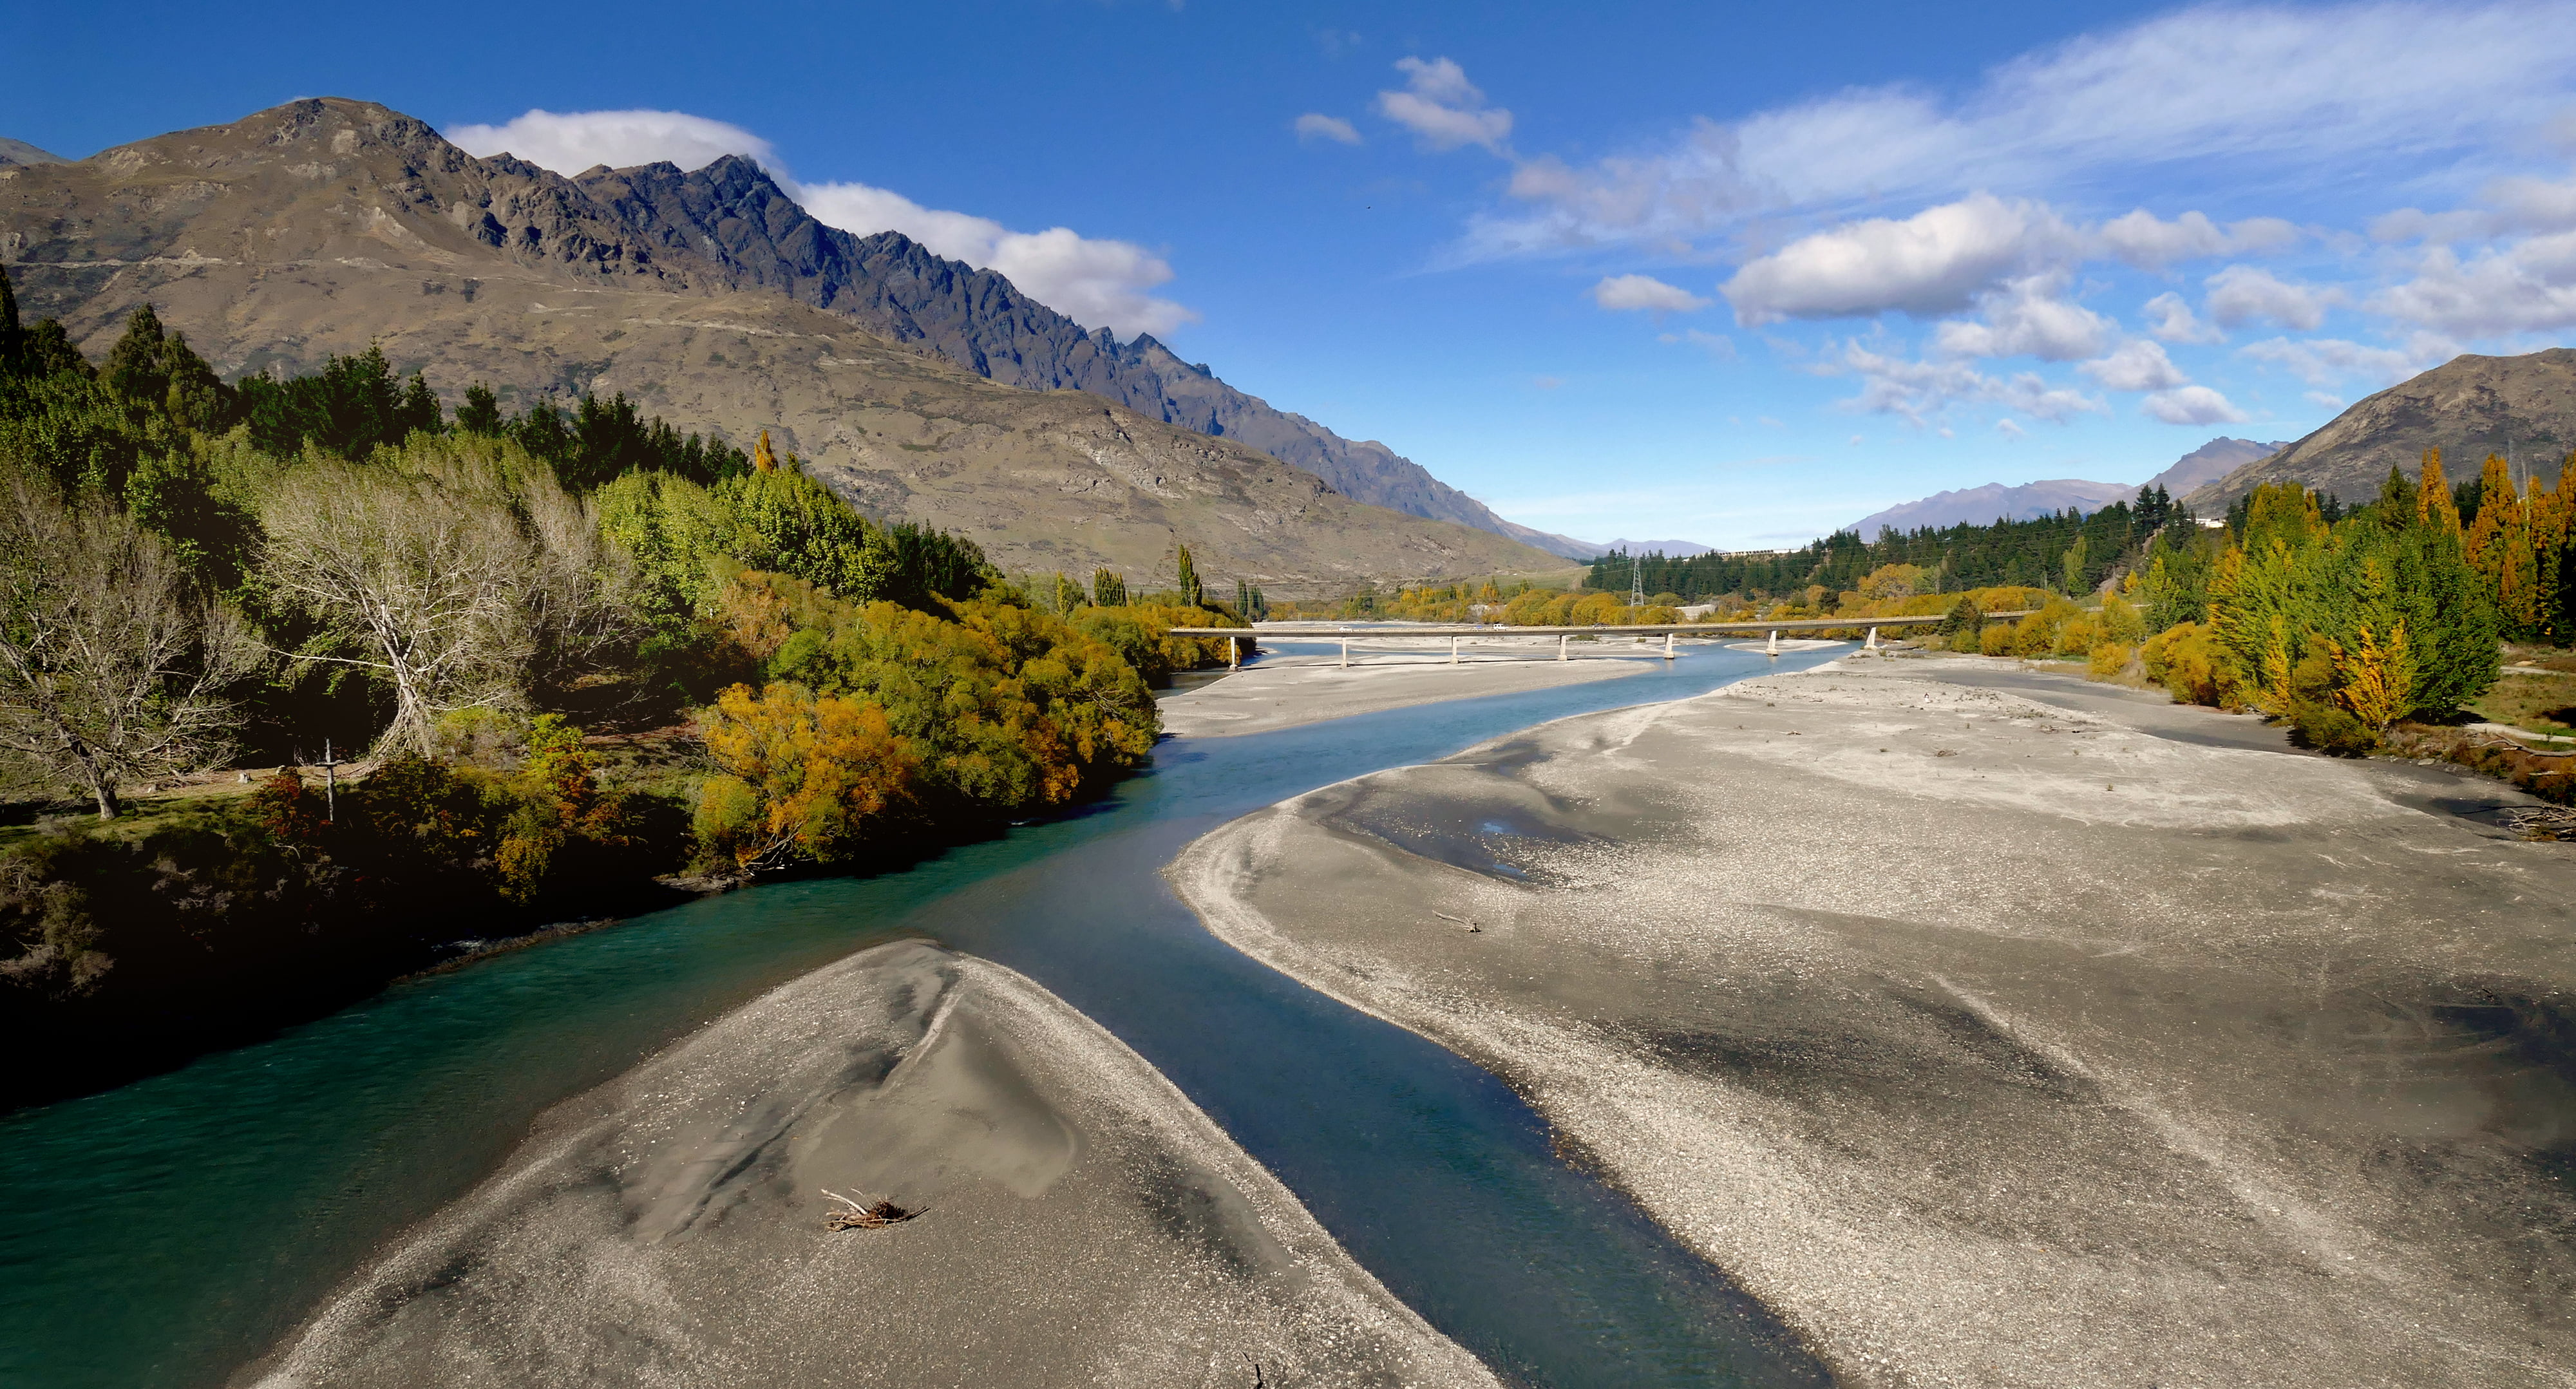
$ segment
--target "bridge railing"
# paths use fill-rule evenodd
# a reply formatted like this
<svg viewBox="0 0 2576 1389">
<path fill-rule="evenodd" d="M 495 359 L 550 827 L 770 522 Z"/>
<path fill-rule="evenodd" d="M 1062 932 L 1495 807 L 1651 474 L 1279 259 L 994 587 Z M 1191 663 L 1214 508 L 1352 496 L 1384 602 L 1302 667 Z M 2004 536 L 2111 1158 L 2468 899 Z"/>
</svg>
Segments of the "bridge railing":
<svg viewBox="0 0 2576 1389">
<path fill-rule="evenodd" d="M 1777 637 L 1781 631 L 1866 631 L 1873 648 L 1880 627 L 1922 626 L 1949 622 L 1947 614 L 1886 618 L 1821 618 L 1749 623 L 1629 624 L 1589 626 L 1547 626 L 1404 624 L 1368 627 L 1345 624 L 1265 624 L 1250 628 L 1177 627 L 1168 629 L 1173 635 L 1228 638 L 1229 666 L 1240 666 L 1242 638 L 1339 641 L 1341 667 L 1349 668 L 1352 640 L 1391 639 L 1401 641 L 1445 636 L 1451 639 L 1450 664 L 1460 664 L 1462 641 L 1469 637 L 1558 637 L 1557 661 L 1570 660 L 1570 642 L 1576 637 L 1628 636 L 1639 639 L 1662 635 L 1664 660 L 1675 659 L 1677 637 L 1770 634 L 1772 652 L 1777 655 Z M 2027 610 L 1988 614 L 1996 619 L 2026 617 Z"/>
</svg>

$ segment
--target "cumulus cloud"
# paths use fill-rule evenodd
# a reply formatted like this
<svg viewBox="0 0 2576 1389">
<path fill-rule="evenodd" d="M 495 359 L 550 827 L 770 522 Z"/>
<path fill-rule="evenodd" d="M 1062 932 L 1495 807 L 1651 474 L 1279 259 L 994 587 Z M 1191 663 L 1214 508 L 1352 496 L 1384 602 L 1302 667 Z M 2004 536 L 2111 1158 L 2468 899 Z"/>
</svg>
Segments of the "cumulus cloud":
<svg viewBox="0 0 2576 1389">
<path fill-rule="evenodd" d="M 2413 352 L 2391 348 L 2372 347 L 2342 339 L 2292 339 L 2281 337 L 2248 345 L 2240 350 L 2243 356 L 2283 367 L 2308 385 L 2322 387 L 2335 385 L 2349 377 L 2361 377 L 2375 386 L 2389 385 L 2413 375 L 2432 362 Z"/>
<path fill-rule="evenodd" d="M 617 169 L 667 160 L 685 170 L 698 169 L 727 154 L 743 154 L 774 168 L 774 151 L 769 142 L 729 123 L 675 111 L 630 110 L 557 113 L 535 108 L 503 124 L 461 124 L 444 132 L 450 141 L 478 158 L 506 152 L 568 177 L 603 163 Z"/>
<path fill-rule="evenodd" d="M 2141 403 L 2141 412 L 2166 423 L 2180 425 L 2200 425 L 2241 422 L 2249 418 L 2219 392 L 2205 386 L 2192 385 L 2148 395 Z"/>
<path fill-rule="evenodd" d="M 1964 403 L 1998 403 L 2017 413 L 2062 424 L 2078 413 L 2102 413 L 2105 408 L 2100 401 L 2075 390 L 2051 386 L 2035 373 L 2019 373 L 2008 378 L 1983 374 L 1963 361 L 1912 361 L 1871 351 L 1856 342 L 1847 344 L 1836 371 L 1848 371 L 1861 379 L 1860 393 L 1840 403 L 1846 410 L 1892 414 L 1919 426 L 1953 406 Z"/>
<path fill-rule="evenodd" d="M 1319 113 L 1309 113 L 1298 115 L 1291 128 L 1301 140 L 1323 139 L 1347 145 L 1362 144 L 1362 137 L 1356 128 L 1347 120 Z"/>
<path fill-rule="evenodd" d="M 2234 328 L 2257 319 L 2267 319 L 2289 328 L 2306 332 L 2320 326 L 2328 307 L 2344 302 L 2345 296 L 2341 290 L 2286 282 L 2259 268 L 2240 265 L 2228 267 L 2204 282 L 2209 290 L 2207 306 L 2212 318 L 2223 327 Z"/>
<path fill-rule="evenodd" d="M 1614 311 L 1693 312 L 1707 307 L 1712 301 L 1644 274 L 1626 274 L 1602 279 L 1588 293 L 1601 308 Z"/>
<path fill-rule="evenodd" d="M 901 232 L 936 253 L 1000 273 L 1029 295 L 1086 325 L 1109 327 L 1124 334 L 1168 332 L 1199 317 L 1194 311 L 1148 292 L 1174 278 L 1169 264 L 1131 242 L 1084 237 L 1062 226 L 1035 233 L 1012 231 L 992 219 L 926 208 L 899 194 L 859 183 L 832 183 L 802 188 L 799 199 L 820 222 L 862 235 L 889 230 Z"/>
<path fill-rule="evenodd" d="M 1936 330 L 1935 347 L 1942 353 L 1955 356 L 1996 357 L 2028 355 L 2051 361 L 2067 361 L 2093 354 L 2114 330 L 2110 321 L 2062 297 L 2068 283 L 2064 273 L 2052 272 L 2012 281 L 1980 298 L 1978 321 L 1943 321 Z"/>
<path fill-rule="evenodd" d="M 2165 292 L 2148 301 L 2142 308 L 2152 336 L 2169 343 L 2209 343 L 2223 340 L 2223 335 L 2214 328 L 2200 322 L 2187 303 L 2177 293 Z"/>
<path fill-rule="evenodd" d="M 2073 234 L 2048 208 L 2032 202 L 2009 202 L 1979 192 L 1901 220 L 1877 218 L 1851 222 L 1794 241 L 1777 252 L 1748 261 L 1722 288 L 1742 325 L 1753 326 L 1786 318 L 1824 318 L 1875 314 L 1895 309 L 1922 317 L 1964 310 L 1980 294 L 2062 250 Z"/>
<path fill-rule="evenodd" d="M 2170 360 L 2162 346 L 2146 339 L 2134 339 L 2122 344 L 2104 357 L 2084 363 L 2078 368 L 2108 389 L 2124 391 L 2165 391 L 2188 385 L 2189 379 Z"/>
<path fill-rule="evenodd" d="M 1023 292 L 1089 326 L 1106 326 L 1124 334 L 1168 332 L 1199 317 L 1185 306 L 1149 293 L 1174 277 L 1166 261 L 1127 241 L 1084 237 L 1066 227 L 1019 233 L 985 217 L 924 207 L 897 193 L 859 183 L 798 184 L 779 164 L 769 142 L 728 123 L 678 112 L 641 110 L 562 113 L 534 110 L 501 125 L 459 125 L 446 132 L 452 141 L 477 156 L 507 151 L 561 174 L 575 174 L 601 163 L 620 168 L 666 160 L 684 169 L 697 169 L 728 153 L 760 160 L 787 193 L 825 224 L 861 235 L 899 230 L 936 253 L 1005 275 Z"/>
<path fill-rule="evenodd" d="M 1376 105 L 1382 115 L 1413 132 L 1422 146 L 1438 152 L 1473 144 L 1499 153 L 1501 142 L 1510 135 L 1513 123 L 1511 111 L 1487 106 L 1485 94 L 1468 81 L 1460 65 L 1445 56 L 1427 61 L 1408 56 L 1394 65 L 1408 77 L 1406 89 L 1379 92 Z"/>
<path fill-rule="evenodd" d="M 2240 220 L 2222 229 L 2203 213 L 2191 210 L 2171 221 L 2160 220 L 2142 207 L 2104 224 L 2094 233 L 2099 248 L 2112 256 L 2140 269 L 2160 270 L 2175 262 L 2224 255 L 2257 254 L 2295 244 L 2300 234 L 2294 225 L 2277 217 Z"/>
<path fill-rule="evenodd" d="M 2194 7 L 2041 49 L 2001 64 L 1953 99 L 1909 87 L 1866 88 L 1760 113 L 1731 125 L 1696 119 L 1660 145 L 1576 168 L 1558 163 L 1512 188 L 1530 207 L 1481 219 L 1471 228 L 1470 251 L 1498 255 L 1626 240 L 1662 244 L 1733 230 L 1750 211 L 1838 212 L 1870 200 L 1947 199 L 1970 187 L 2031 192 L 2181 160 L 2318 183 L 2423 159 L 2455 166 L 2459 148 L 2501 148 L 2547 120 L 2576 79 L 2576 31 L 2553 0 L 2495 0 L 2479 6 L 2386 1 L 2325 7 Z"/>
<path fill-rule="evenodd" d="M 2576 231 L 2529 239 L 2512 246 L 2485 250 L 2464 261 L 2447 246 L 2428 249 L 2414 268 L 2414 278 L 2374 295 L 2369 306 L 2393 317 L 2453 336 L 2475 338 L 2527 332 L 2548 332 L 2576 326 Z"/>
</svg>

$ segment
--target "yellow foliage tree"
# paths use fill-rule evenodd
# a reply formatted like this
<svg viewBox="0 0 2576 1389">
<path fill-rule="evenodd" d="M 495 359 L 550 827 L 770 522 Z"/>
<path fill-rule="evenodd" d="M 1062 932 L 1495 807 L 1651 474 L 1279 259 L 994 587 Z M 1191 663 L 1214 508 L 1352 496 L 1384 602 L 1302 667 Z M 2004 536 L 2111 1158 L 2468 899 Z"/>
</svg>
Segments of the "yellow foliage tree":
<svg viewBox="0 0 2576 1389">
<path fill-rule="evenodd" d="M 2462 530 L 2459 514 L 2443 469 L 2440 448 L 2428 448 L 2423 456 L 2418 497 L 2419 520 L 2456 538 Z"/>
<path fill-rule="evenodd" d="M 2377 733 L 2411 709 L 2417 665 L 2401 617 L 2382 638 L 2365 625 L 2358 628 L 2350 649 L 2339 642 L 2328 642 L 2338 676 L 2338 697 L 2355 718 Z"/>
<path fill-rule="evenodd" d="M 893 731 L 882 708 L 871 702 L 814 694 L 794 684 L 772 683 L 756 695 L 747 684 L 728 687 L 702 719 L 703 742 L 720 772 L 703 786 L 696 816 L 700 837 L 746 866 L 773 865 L 796 855 L 825 860 L 848 858 L 870 829 L 909 803 L 919 758 Z"/>
</svg>

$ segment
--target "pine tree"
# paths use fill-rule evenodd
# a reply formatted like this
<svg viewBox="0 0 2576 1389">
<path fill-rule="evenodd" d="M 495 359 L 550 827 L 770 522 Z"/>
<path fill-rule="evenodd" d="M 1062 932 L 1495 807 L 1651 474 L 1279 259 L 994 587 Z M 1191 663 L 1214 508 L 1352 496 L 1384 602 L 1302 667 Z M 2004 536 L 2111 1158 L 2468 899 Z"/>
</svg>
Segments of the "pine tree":
<svg viewBox="0 0 2576 1389">
<path fill-rule="evenodd" d="M 495 393 L 486 385 L 477 383 L 466 388 L 464 405 L 456 412 L 455 423 L 460 432 L 484 436 L 498 436 L 504 432 L 504 422 Z"/>
<path fill-rule="evenodd" d="M 21 326 L 18 308 L 8 272 L 4 266 L 0 266 L 0 377 L 19 373 L 24 347 L 24 336 Z"/>
<path fill-rule="evenodd" d="M 152 308 L 147 304 L 135 308 L 128 318 L 126 331 L 111 350 L 104 368 L 105 384 L 128 399 L 159 404 L 165 399 L 170 384 L 163 365 L 164 330 Z"/>
</svg>

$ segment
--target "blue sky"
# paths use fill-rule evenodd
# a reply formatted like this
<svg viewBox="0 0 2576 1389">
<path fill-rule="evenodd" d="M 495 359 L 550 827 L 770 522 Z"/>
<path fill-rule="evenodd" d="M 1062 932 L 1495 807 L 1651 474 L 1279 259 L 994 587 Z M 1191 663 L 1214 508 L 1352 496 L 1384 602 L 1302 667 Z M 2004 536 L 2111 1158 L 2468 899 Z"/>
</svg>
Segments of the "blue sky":
<svg viewBox="0 0 2576 1389">
<path fill-rule="evenodd" d="M 1681 537 L 1733 548 L 1794 542 L 1931 490 L 2052 477 L 2137 481 L 2214 436 L 2295 439 L 2355 399 L 2462 351 L 2519 352 L 2576 341 L 2576 4 L 1921 7 L 1112 4 L 1007 0 L 939 6 L 663 5 L 641 0 L 613 11 L 536 4 L 344 9 L 309 25 L 181 7 L 52 7 L 15 14 L 0 132 L 70 156 L 316 94 L 372 98 L 430 121 L 479 152 L 504 147 L 557 166 L 757 152 L 829 222 L 909 230 L 945 252 L 996 266 L 1077 319 L 1155 333 L 1237 385 L 1354 437 L 1380 439 L 1520 521 L 1585 537 Z"/>
</svg>

